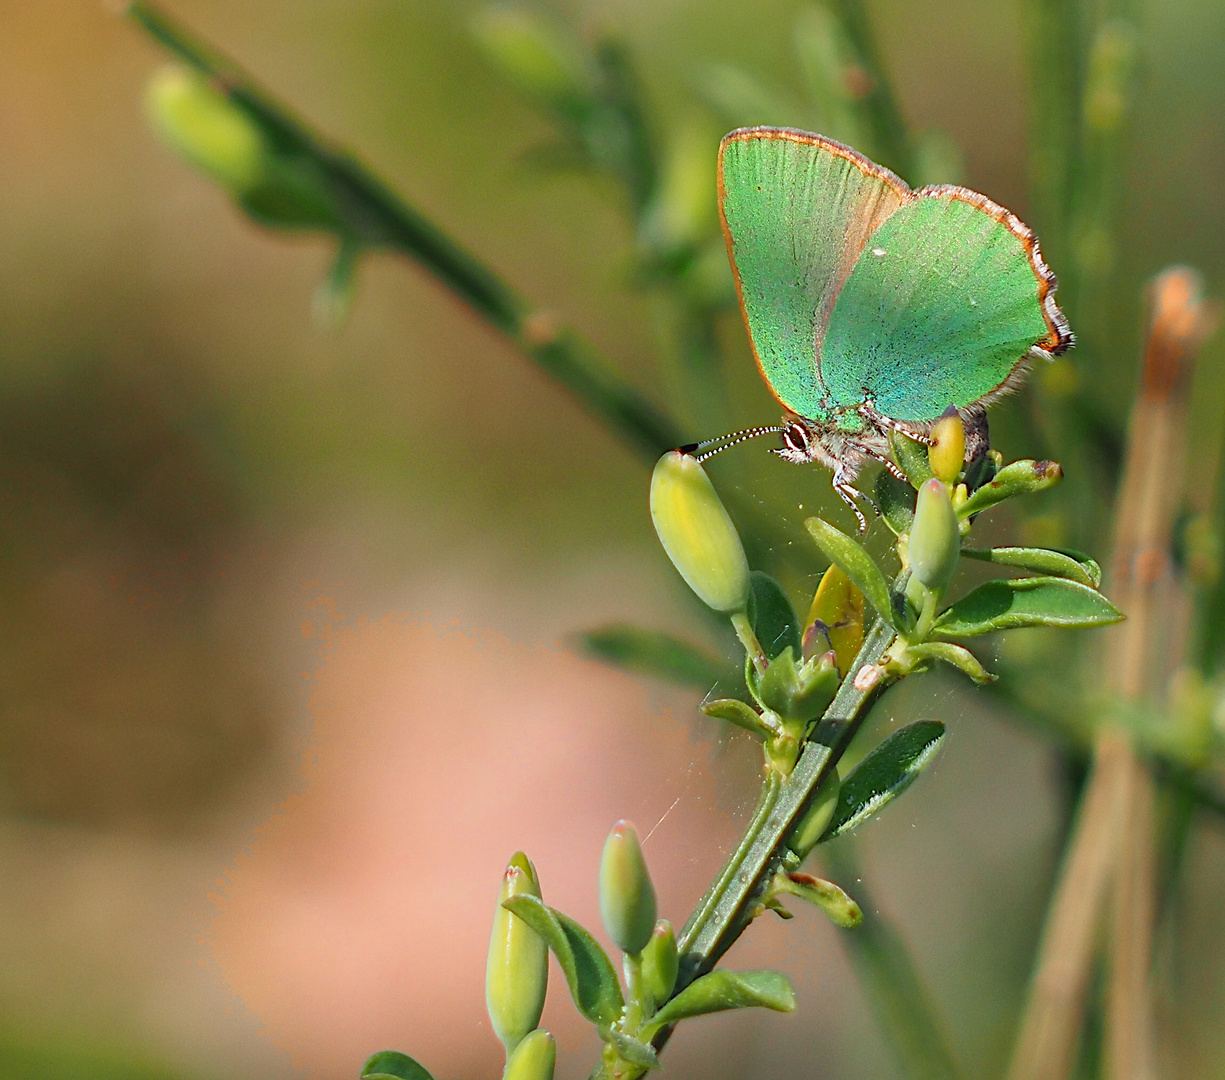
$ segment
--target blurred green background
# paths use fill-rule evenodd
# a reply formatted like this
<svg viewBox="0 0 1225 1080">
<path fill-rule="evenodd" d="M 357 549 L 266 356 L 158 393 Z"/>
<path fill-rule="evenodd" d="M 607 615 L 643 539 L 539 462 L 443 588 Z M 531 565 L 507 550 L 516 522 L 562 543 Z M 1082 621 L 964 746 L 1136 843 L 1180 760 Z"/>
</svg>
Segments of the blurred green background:
<svg viewBox="0 0 1225 1080">
<path fill-rule="evenodd" d="M 616 817 L 633 817 L 644 835 L 665 913 L 680 923 L 717 865 L 755 788 L 753 750 L 697 721 L 694 695 L 642 685 L 576 655 L 571 635 L 614 619 L 706 635 L 649 529 L 644 464 L 431 279 L 390 255 L 364 261 L 348 323 L 332 331 L 311 320 L 311 296 L 333 253 L 324 241 L 262 232 L 152 137 L 141 110 L 145 83 L 164 57 L 137 29 L 94 0 L 0 0 L 0 584 L 4 629 L 0 756 L 0 1076 L 41 1076 L 84 1067 L 91 1074 L 268 1077 L 351 1075 L 384 1044 L 410 1051 L 442 1076 L 493 1075 L 501 1054 L 483 1016 L 483 951 L 500 869 L 516 846 L 536 859 L 550 900 L 592 926 L 598 845 Z M 468 27 L 478 4 L 437 0 L 176 0 L 172 9 L 538 303 L 579 328 L 643 390 L 665 399 L 679 383 L 655 361 L 670 330 L 657 298 L 632 286 L 635 244 L 612 186 L 531 164 L 548 126 L 480 57 Z M 1056 856 L 1062 785 L 1048 745 L 940 675 L 885 701 L 886 721 L 936 714 L 953 728 L 943 758 L 903 805 L 863 835 L 876 898 L 908 933 L 969 1077 L 997 1076 L 1006 1058 Z M 1118 267 L 1089 380 L 1102 413 L 1121 426 L 1135 382 L 1143 281 L 1171 261 L 1195 264 L 1216 296 L 1225 278 L 1225 7 L 1217 0 L 1151 0 L 1133 5 L 1141 49 Z M 964 156 L 964 181 L 1028 218 L 1024 58 L 1016 3 L 884 0 L 869 7 L 908 120 L 949 134 Z M 801 991 L 798 1015 L 703 1020 L 668 1048 L 672 1075 L 895 1076 L 833 931 L 808 913 L 790 924 L 754 927 L 733 966 L 781 965 Z M 709 144 L 708 220 L 714 221 L 714 149 L 725 124 L 696 90 L 711 63 L 733 63 L 789 96 L 801 94 L 790 43 L 796 0 L 622 0 L 552 5 L 576 27 L 615 26 L 637 60 L 660 139 Z M 1162 1001 L 1170 1076 L 1220 1077 L 1225 850 L 1219 821 L 1194 832 L 1177 947 L 1161 951 L 1179 1007 Z M 756 378 L 736 315 L 718 327 L 740 367 L 729 373 L 732 425 L 774 423 L 777 408 Z M 789 467 L 755 447 L 748 470 L 808 512 L 832 504 L 826 473 Z M 1216 460 L 1220 387 L 1219 342 L 1206 352 L 1190 460 Z M 554 1004 L 545 1017 L 562 1046 L 559 1076 L 585 1076 L 595 1044 Z M 1029 453 L 1012 401 L 992 412 L 1006 457 Z"/>
</svg>

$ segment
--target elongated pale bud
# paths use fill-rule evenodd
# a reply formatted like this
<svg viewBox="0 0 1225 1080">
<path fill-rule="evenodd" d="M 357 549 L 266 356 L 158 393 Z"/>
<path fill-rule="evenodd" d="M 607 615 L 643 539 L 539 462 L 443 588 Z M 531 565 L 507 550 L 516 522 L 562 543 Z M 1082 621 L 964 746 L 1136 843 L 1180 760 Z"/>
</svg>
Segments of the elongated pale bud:
<svg viewBox="0 0 1225 1080">
<path fill-rule="evenodd" d="M 544 1029 L 536 1029 L 524 1037 L 508 1060 L 503 1075 L 503 1080 L 553 1080 L 556 1055 L 555 1039 Z"/>
<path fill-rule="evenodd" d="M 934 592 L 942 592 L 949 582 L 958 562 L 961 540 L 958 522 L 947 488 L 939 479 L 933 479 L 923 483 L 918 490 L 915 517 L 910 534 L 908 547 L 911 570 L 916 578 Z"/>
<path fill-rule="evenodd" d="M 547 947 L 542 938 L 521 919 L 502 906 L 503 902 L 512 896 L 527 894 L 540 898 L 541 893 L 534 868 L 523 852 L 513 855 L 505 872 L 495 911 L 487 962 L 486 993 L 487 1008 L 494 1031 L 510 1055 L 525 1037 L 536 1028 L 543 1008 L 547 984 Z"/>
<path fill-rule="evenodd" d="M 625 953 L 637 954 L 645 947 L 653 932 L 657 914 L 656 896 L 642 852 L 637 833 L 632 824 L 623 820 L 614 827 L 605 844 L 599 874 L 599 900 L 602 919 L 610 939 Z"/>
<path fill-rule="evenodd" d="M 642 951 L 642 985 L 650 999 L 651 1012 L 668 1000 L 675 986 L 679 965 L 679 954 L 674 930 L 669 921 L 660 919 L 656 924 L 649 940 Z"/>
<path fill-rule="evenodd" d="M 802 861 L 817 844 L 830 822 L 837 807 L 840 791 L 840 779 L 836 770 L 822 785 L 815 798 L 794 830 L 788 841 L 789 848 Z"/>
<path fill-rule="evenodd" d="M 653 472 L 650 491 L 650 507 L 654 526 L 668 556 L 694 592 L 711 608 L 720 612 L 731 613 L 743 610 L 747 602 L 750 584 L 748 564 L 738 533 L 705 471 L 695 458 L 676 450 L 662 456 Z"/>
<path fill-rule="evenodd" d="M 956 409 L 950 408 L 933 426 L 930 433 L 931 442 L 928 448 L 928 458 L 933 475 L 948 485 L 955 484 L 963 467 L 966 445 L 964 424 Z"/>
<path fill-rule="evenodd" d="M 146 106 L 149 117 L 158 133 L 175 151 L 232 193 L 241 197 L 262 183 L 268 168 L 269 151 L 263 134 L 256 123 L 203 75 L 176 64 L 160 69 L 151 79 L 146 94 Z"/>
</svg>

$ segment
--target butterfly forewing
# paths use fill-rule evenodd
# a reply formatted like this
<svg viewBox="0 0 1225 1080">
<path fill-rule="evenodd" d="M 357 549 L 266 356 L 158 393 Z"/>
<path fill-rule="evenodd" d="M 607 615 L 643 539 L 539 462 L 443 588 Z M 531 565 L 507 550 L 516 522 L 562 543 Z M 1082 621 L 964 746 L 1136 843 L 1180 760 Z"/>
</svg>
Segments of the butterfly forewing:
<svg viewBox="0 0 1225 1080">
<path fill-rule="evenodd" d="M 730 133 L 721 143 L 719 165 L 720 210 L 741 302 L 758 366 L 774 394 L 789 410 L 810 417 L 821 415 L 820 403 L 825 394 L 816 359 L 836 301 L 873 230 L 899 208 L 909 189 L 895 176 L 833 140 L 788 129 L 753 128 Z"/>
</svg>

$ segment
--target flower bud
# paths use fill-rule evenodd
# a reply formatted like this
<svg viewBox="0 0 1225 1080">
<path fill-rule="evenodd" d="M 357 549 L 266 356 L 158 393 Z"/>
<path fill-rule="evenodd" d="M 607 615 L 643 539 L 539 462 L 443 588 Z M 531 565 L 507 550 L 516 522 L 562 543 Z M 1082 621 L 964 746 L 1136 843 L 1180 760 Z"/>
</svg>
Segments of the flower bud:
<svg viewBox="0 0 1225 1080">
<path fill-rule="evenodd" d="M 653 471 L 650 493 L 650 506 L 653 523 L 667 554 L 690 587 L 712 609 L 726 613 L 743 610 L 747 602 L 750 584 L 748 564 L 738 533 L 702 466 L 694 457 L 672 450 L 661 458 Z"/>
<path fill-rule="evenodd" d="M 502 906 L 504 901 L 516 895 L 527 894 L 540 898 L 541 894 L 534 868 L 523 852 L 513 855 L 505 872 L 494 917 L 487 963 L 486 990 L 487 1007 L 493 1028 L 509 1055 L 538 1024 L 544 1004 L 547 982 L 547 947 L 542 938 L 521 919 Z"/>
<path fill-rule="evenodd" d="M 947 488 L 936 478 L 923 483 L 918 490 L 914 523 L 910 532 L 908 549 L 911 569 L 917 579 L 934 592 L 942 592 L 949 582 L 956 567 L 960 552 L 961 540 L 960 530 Z"/>
<path fill-rule="evenodd" d="M 523 1038 L 508 1060 L 503 1075 L 503 1080 L 553 1080 L 556 1055 L 555 1039 L 544 1029 L 536 1029 Z"/>
<path fill-rule="evenodd" d="M 146 105 L 149 117 L 158 133 L 170 147 L 233 194 L 241 196 L 257 187 L 264 178 L 268 167 L 269 150 L 262 132 L 253 120 L 201 73 L 176 65 L 170 65 L 157 72 L 150 81 L 146 94 Z"/>
<path fill-rule="evenodd" d="M 817 844 L 832 818 L 837 807 L 840 793 L 840 778 L 834 770 L 820 788 L 816 797 L 805 812 L 799 823 L 795 827 L 788 841 L 788 847 L 802 861 Z"/>
<path fill-rule="evenodd" d="M 656 924 L 649 940 L 642 951 L 642 985 L 650 1000 L 650 1013 L 669 999 L 675 986 L 679 965 L 679 957 L 675 934 L 670 922 L 661 919 Z"/>
<path fill-rule="evenodd" d="M 931 442 L 928 448 L 928 458 L 933 475 L 948 485 L 954 484 L 963 468 L 966 444 L 964 424 L 956 408 L 951 407 L 933 426 L 929 435 Z"/>
<path fill-rule="evenodd" d="M 599 901 L 602 919 L 608 936 L 624 953 L 637 954 L 645 947 L 653 932 L 657 914 L 656 896 L 645 862 L 637 834 L 632 824 L 623 820 L 614 827 L 605 844 L 599 874 Z"/>
<path fill-rule="evenodd" d="M 864 596 L 838 564 L 831 564 L 822 577 L 809 610 L 804 638 L 805 649 L 809 652 L 815 651 L 817 638 L 824 637 L 829 647 L 834 651 L 839 672 L 847 672 L 862 646 L 864 635 Z"/>
</svg>

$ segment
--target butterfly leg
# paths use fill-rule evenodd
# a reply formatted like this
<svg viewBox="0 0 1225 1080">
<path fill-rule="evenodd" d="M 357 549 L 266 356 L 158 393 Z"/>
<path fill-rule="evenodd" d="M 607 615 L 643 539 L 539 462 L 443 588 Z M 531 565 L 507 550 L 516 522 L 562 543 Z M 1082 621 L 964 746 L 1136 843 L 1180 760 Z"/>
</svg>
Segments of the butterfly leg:
<svg viewBox="0 0 1225 1080">
<path fill-rule="evenodd" d="M 852 447 L 868 457 L 880 463 L 892 476 L 901 481 L 909 483 L 908 477 L 890 458 L 869 446 L 857 443 L 847 443 Z"/>
<path fill-rule="evenodd" d="M 895 431 L 923 445 L 931 446 L 933 441 L 927 433 L 910 427 L 877 411 L 871 398 L 866 396 L 864 401 L 859 405 L 857 410 L 862 417 L 880 430 L 888 430 Z"/>
<path fill-rule="evenodd" d="M 833 478 L 833 486 L 835 491 L 851 510 L 856 517 L 861 535 L 867 531 L 867 521 L 856 502 L 856 498 L 861 499 L 873 508 L 874 513 L 879 517 L 881 512 L 872 500 L 851 483 L 854 473 L 840 466 L 835 472 Z M 860 449 L 854 444 L 848 444 L 855 449 Z"/>
</svg>

